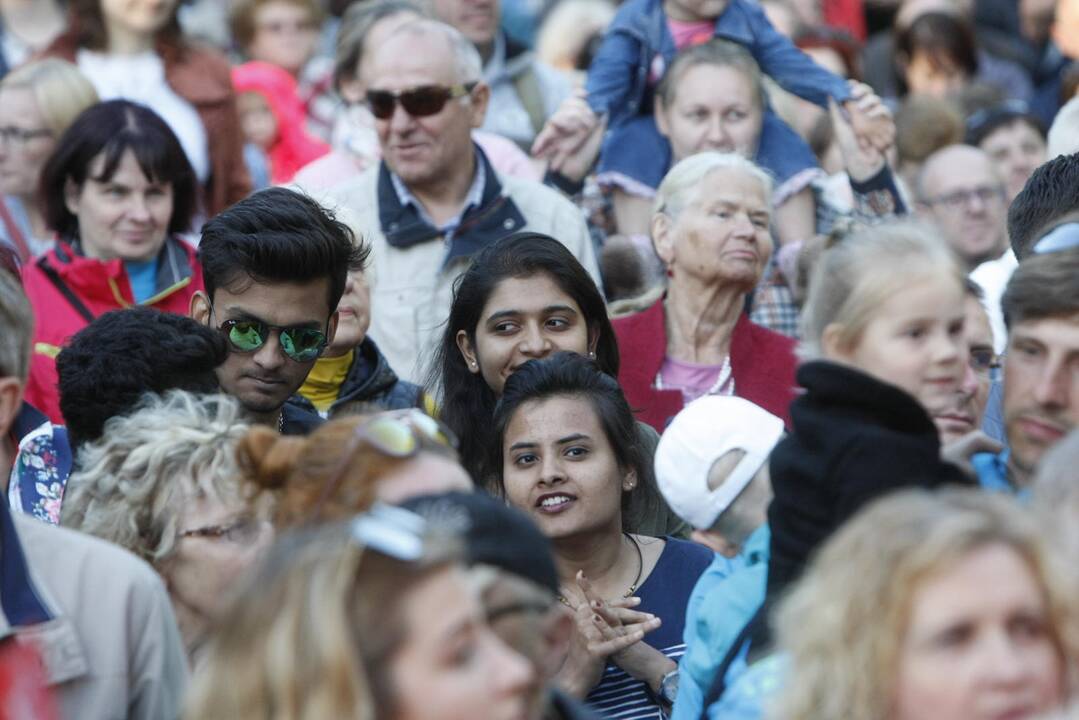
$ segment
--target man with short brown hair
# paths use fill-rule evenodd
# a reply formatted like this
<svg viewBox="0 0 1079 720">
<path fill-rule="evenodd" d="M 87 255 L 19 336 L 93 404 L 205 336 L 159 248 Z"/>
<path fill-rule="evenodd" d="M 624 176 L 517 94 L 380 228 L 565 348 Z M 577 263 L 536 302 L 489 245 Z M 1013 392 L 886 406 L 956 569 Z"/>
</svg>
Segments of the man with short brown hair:
<svg viewBox="0 0 1079 720">
<path fill-rule="evenodd" d="M 1003 412 L 1008 448 L 999 455 L 975 455 L 974 463 L 982 486 L 1020 492 L 1027 488 L 1044 454 L 1079 423 L 1079 265 L 1079 246 L 1066 249 L 1031 256 L 1019 265 L 1004 294 L 1002 303 L 1009 336 L 1004 366 Z"/>
</svg>

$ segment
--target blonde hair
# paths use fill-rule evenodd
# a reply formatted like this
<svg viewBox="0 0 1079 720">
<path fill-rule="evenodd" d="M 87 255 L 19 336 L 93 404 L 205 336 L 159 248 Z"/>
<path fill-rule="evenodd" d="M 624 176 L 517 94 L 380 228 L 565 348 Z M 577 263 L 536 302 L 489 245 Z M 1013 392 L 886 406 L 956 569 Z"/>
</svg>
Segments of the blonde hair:
<svg viewBox="0 0 1079 720">
<path fill-rule="evenodd" d="M 896 494 L 874 503 L 844 526 L 826 543 L 801 580 L 777 610 L 779 648 L 789 654 L 791 665 L 772 717 L 787 720 L 832 720 L 839 718 L 886 720 L 891 710 L 901 650 L 915 593 L 925 579 L 947 570 L 975 550 L 1000 543 L 1020 555 L 1036 578 L 1047 604 L 1050 636 L 1067 669 L 1079 653 L 1070 585 L 1060 556 L 1052 555 L 1032 516 L 1009 497 L 976 490 L 952 490 L 934 494 L 920 489 Z"/>
<path fill-rule="evenodd" d="M 259 426 L 251 428 L 240 441 L 237 452 L 240 473 L 257 498 L 273 497 L 275 526 L 281 528 L 298 526 L 312 520 L 312 513 L 317 512 L 320 521 L 343 519 L 368 509 L 376 500 L 376 486 L 380 478 L 412 460 L 413 456 L 401 458 L 388 455 L 366 441 L 354 443 L 357 429 L 370 421 L 372 416 L 353 416 L 334 419 L 325 423 L 306 437 L 286 437 L 269 428 Z M 456 452 L 417 433 L 420 450 L 456 460 Z M 336 488 L 329 488 L 340 472 Z M 323 497 L 328 488 L 333 492 Z"/>
<path fill-rule="evenodd" d="M 915 222 L 897 222 L 859 229 L 836 243 L 823 253 L 813 268 L 806 300 L 802 310 L 800 356 L 805 360 L 823 357 L 822 340 L 826 328 L 835 324 L 842 328 L 840 339 L 845 346 L 853 347 L 882 304 L 891 296 L 907 287 L 916 279 L 943 274 L 954 279 L 958 290 L 963 290 L 965 276 L 956 257 L 933 226 Z"/>
<path fill-rule="evenodd" d="M 658 187 L 653 207 L 653 215 L 662 213 L 674 219 L 696 198 L 701 182 L 714 171 L 728 169 L 741 171 L 759 182 L 770 205 L 773 183 L 771 176 L 764 170 L 751 161 L 735 153 L 724 153 L 713 151 L 706 151 L 681 160 L 670 169 Z"/>
<path fill-rule="evenodd" d="M 74 64 L 56 58 L 45 58 L 18 67 L 0 80 L 0 89 L 25 89 L 31 92 L 47 127 L 56 138 L 63 134 L 82 112 L 99 101 L 99 96 L 93 85 Z"/>
<path fill-rule="evenodd" d="M 129 415 L 110 419 L 100 440 L 84 445 L 79 452 L 79 466 L 69 479 L 60 517 L 63 525 L 118 544 L 159 568 L 176 548 L 181 513 L 191 498 L 209 497 L 242 500 L 235 459 L 235 447 L 248 428 L 237 400 L 225 395 L 201 396 L 177 389 L 162 397 L 148 395 L 138 410 Z"/>
<path fill-rule="evenodd" d="M 423 556 L 416 562 L 401 561 L 364 548 L 352 535 L 350 522 L 290 533 L 277 543 L 222 616 L 189 691 L 185 717 L 194 720 L 232 720 L 274 718 L 278 720 L 317 720 L 323 718 L 354 718 L 362 720 L 391 717 L 396 698 L 390 679 L 390 660 L 408 633 L 401 615 L 402 598 L 416 584 L 460 558 L 458 541 L 451 536 L 426 535 Z"/>
</svg>

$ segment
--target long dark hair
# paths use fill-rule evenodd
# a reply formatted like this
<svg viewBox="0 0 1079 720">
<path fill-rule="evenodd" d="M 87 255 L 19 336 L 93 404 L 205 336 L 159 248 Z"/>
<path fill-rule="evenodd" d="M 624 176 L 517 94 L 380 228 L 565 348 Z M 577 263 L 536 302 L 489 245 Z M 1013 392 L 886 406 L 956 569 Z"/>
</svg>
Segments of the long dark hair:
<svg viewBox="0 0 1079 720">
<path fill-rule="evenodd" d="M 634 470 L 638 479 L 638 491 L 623 492 L 621 508 L 623 519 L 623 530 L 630 531 L 626 520 L 632 496 L 646 493 L 652 477 L 641 445 L 639 432 L 631 409 L 616 379 L 605 373 L 591 359 L 569 352 L 560 352 L 540 360 L 530 360 L 508 378 L 502 396 L 497 403 L 493 417 L 495 440 L 488 448 L 488 464 L 496 481 L 494 491 L 504 498 L 505 492 L 503 474 L 503 444 L 507 427 L 521 406 L 529 402 L 558 397 L 572 397 L 586 401 L 592 408 L 613 451 L 618 468 L 623 472 Z"/>
<path fill-rule="evenodd" d="M 491 479 L 487 466 L 488 434 L 479 429 L 492 417 L 497 397 L 481 375 L 470 372 L 457 345 L 457 333 L 464 330 L 475 348 L 475 334 L 487 301 L 502 281 L 511 278 L 528 278 L 541 273 L 551 278 L 581 309 L 591 336 L 598 338 L 595 350 L 597 367 L 611 376 L 618 376 L 619 352 L 614 332 L 607 314 L 605 302 L 593 279 L 563 244 L 544 234 L 524 232 L 512 235 L 493 243 L 476 254 L 470 267 L 456 280 L 453 301 L 444 333 L 435 354 L 428 377 L 428 386 L 437 392 L 441 390 L 443 420 L 459 437 L 462 464 L 479 484 L 488 485 Z"/>
</svg>

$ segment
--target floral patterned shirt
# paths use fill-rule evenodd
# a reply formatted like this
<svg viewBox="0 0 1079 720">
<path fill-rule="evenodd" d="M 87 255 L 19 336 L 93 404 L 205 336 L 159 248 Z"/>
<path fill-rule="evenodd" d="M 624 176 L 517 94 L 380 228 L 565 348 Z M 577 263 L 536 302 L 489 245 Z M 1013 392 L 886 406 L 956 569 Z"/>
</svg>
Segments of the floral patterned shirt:
<svg viewBox="0 0 1079 720">
<path fill-rule="evenodd" d="M 52 524 L 59 524 L 61 503 L 69 474 L 72 468 L 72 457 L 66 428 L 49 422 L 44 415 L 25 404 L 13 431 L 18 441 L 18 451 L 11 471 L 8 489 L 8 503 L 13 512 L 27 514 Z"/>
</svg>

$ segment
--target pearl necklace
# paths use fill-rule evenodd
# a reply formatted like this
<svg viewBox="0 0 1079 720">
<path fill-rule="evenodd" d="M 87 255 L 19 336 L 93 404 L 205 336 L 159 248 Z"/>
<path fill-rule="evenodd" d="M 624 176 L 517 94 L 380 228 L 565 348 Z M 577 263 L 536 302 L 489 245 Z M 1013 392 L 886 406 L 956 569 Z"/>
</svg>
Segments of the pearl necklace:
<svg viewBox="0 0 1079 720">
<path fill-rule="evenodd" d="M 732 370 L 730 362 L 730 357 L 728 354 L 724 359 L 715 383 L 703 395 L 733 395 L 734 393 Z M 655 387 L 657 390 L 674 389 L 680 390 L 683 388 L 669 388 L 665 386 L 662 377 L 662 369 L 657 375 L 655 379 Z"/>
</svg>

